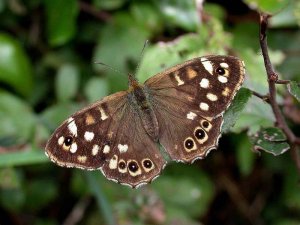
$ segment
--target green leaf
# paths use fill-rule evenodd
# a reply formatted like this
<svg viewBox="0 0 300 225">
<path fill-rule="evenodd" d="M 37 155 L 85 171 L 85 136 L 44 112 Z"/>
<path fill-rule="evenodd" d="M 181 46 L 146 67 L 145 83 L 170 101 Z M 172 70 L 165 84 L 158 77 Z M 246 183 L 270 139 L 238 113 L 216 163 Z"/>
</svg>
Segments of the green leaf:
<svg viewBox="0 0 300 225">
<path fill-rule="evenodd" d="M 86 96 L 89 102 L 94 102 L 104 97 L 108 94 L 108 83 L 107 79 L 95 77 L 92 77 L 86 84 L 84 90 Z"/>
<path fill-rule="evenodd" d="M 83 105 L 79 104 L 78 104 L 67 102 L 63 103 L 60 103 L 49 107 L 44 111 L 41 114 L 41 121 L 51 130 L 53 130 L 66 119 L 73 113 L 83 107 Z"/>
<path fill-rule="evenodd" d="M 167 209 L 174 210 L 180 210 L 184 214 L 190 217 L 198 217 L 206 212 L 213 197 L 214 193 L 214 187 L 212 182 L 209 177 L 195 166 L 189 165 L 177 164 L 173 164 L 165 169 L 164 176 L 160 177 L 158 181 L 153 182 L 151 185 L 157 192 L 165 204 Z M 188 207 L 192 205 L 194 206 L 192 208 Z"/>
<path fill-rule="evenodd" d="M 26 165 L 30 165 L 40 163 L 49 162 L 49 160 L 46 156 L 44 152 L 44 150 L 38 149 L 40 150 L 21 151 L 9 153 L 0 154 L 0 168 L 3 167 L 15 166 Z"/>
<path fill-rule="evenodd" d="M 241 88 L 238 92 L 233 100 L 231 105 L 230 106 L 226 111 L 224 115 L 224 122 L 222 128 L 222 132 L 228 132 L 231 127 L 235 124 L 246 105 L 252 94 L 250 90 L 246 88 Z"/>
<path fill-rule="evenodd" d="M 154 2 L 157 6 L 160 11 L 163 15 L 168 23 L 168 24 L 172 24 L 180 27 L 189 31 L 195 31 L 197 28 L 199 24 L 199 20 L 195 1 L 191 1 L 171 0 L 167 0 L 163 1 L 156 1 Z"/>
<path fill-rule="evenodd" d="M 127 0 L 108 0 L 110 1 L 104 0 L 105 1 L 101 0 L 93 0 L 93 6 L 94 4 L 97 8 L 107 10 L 115 10 L 121 7 Z"/>
<path fill-rule="evenodd" d="M 75 35 L 76 29 L 76 20 L 79 12 L 79 8 L 78 1 L 76 0 L 60 1 L 62 0 L 45 0 L 44 3 L 46 8 L 47 24 L 47 34 L 48 40 L 51 45 L 56 46 L 62 45 L 69 41 Z"/>
<path fill-rule="evenodd" d="M 64 102 L 68 101 L 69 100 L 75 96 L 78 90 L 79 82 L 79 72 L 77 67 L 71 64 L 64 64 L 64 65 L 60 67 L 57 73 L 56 80 L 56 94 L 59 101 Z"/>
<path fill-rule="evenodd" d="M 234 135 L 232 139 L 232 143 L 236 143 L 236 155 L 238 167 L 240 171 L 241 174 L 245 176 L 249 175 L 251 173 L 254 166 L 255 160 L 257 156 L 252 150 L 251 152 L 252 147 L 252 143 L 250 142 L 249 137 L 245 134 L 243 133 L 238 135 Z"/>
<path fill-rule="evenodd" d="M 135 2 L 131 5 L 130 10 L 133 16 L 139 25 L 140 26 L 145 27 L 153 33 L 155 33 L 160 32 L 163 28 L 163 24 L 162 17 L 158 10 L 151 4 L 147 3 Z"/>
<path fill-rule="evenodd" d="M 36 124 L 36 115 L 32 111 L 32 109 L 28 106 L 26 102 L 14 96 L 7 92 L 0 90 L 0 128 L 1 126 L 0 133 L 0 137 L 5 137 L 10 136 L 15 137 L 21 139 L 18 141 L 24 141 L 29 139 L 33 131 Z"/>
<path fill-rule="evenodd" d="M 264 151 L 272 154 L 275 156 L 285 153 L 288 149 L 289 151 L 290 147 L 288 143 L 286 142 L 286 138 L 284 134 L 281 129 L 274 127 L 270 127 L 268 128 L 264 128 L 262 129 L 256 134 L 252 137 L 252 141 L 254 145 L 254 149 L 257 151 L 263 150 Z"/>
<path fill-rule="evenodd" d="M 33 211 L 36 211 L 48 205 L 51 200 L 52 200 L 59 194 L 57 190 L 57 186 L 54 180 L 50 178 L 40 178 L 37 180 L 32 180 L 28 182 L 26 188 L 25 186 L 27 200 L 28 199 L 30 199 L 30 201 L 26 201 L 25 205 L 26 209 Z"/>
<path fill-rule="evenodd" d="M 134 72 L 144 43 L 147 39 L 149 35 L 149 31 L 144 27 L 139 26 L 132 16 L 128 14 L 124 13 L 117 13 L 112 21 L 113 26 L 109 24 L 102 29 L 100 35 L 97 45 L 94 52 L 94 61 L 100 61 L 105 63 L 114 68 L 122 72 L 125 76 L 120 75 L 119 73 L 113 72 L 108 70 L 107 75 L 110 83 L 114 84 L 111 88 L 113 92 L 123 89 L 127 88 L 126 75 L 127 72 Z M 94 64 L 94 69 L 102 72 L 106 68 L 98 64 Z M 131 67 L 127 66 L 131 63 Z"/>
<path fill-rule="evenodd" d="M 31 94 L 33 86 L 33 78 L 32 67 L 28 57 L 21 45 L 13 38 L 5 34 L 1 33 L 0 34 L 0 81 L 9 85 L 12 87 L 20 94 L 27 97 Z"/>
<path fill-rule="evenodd" d="M 291 94 L 299 101 L 300 101 L 300 86 L 296 81 L 292 81 L 287 85 L 288 89 L 288 90 L 290 93 Z"/>
<path fill-rule="evenodd" d="M 264 12 L 271 14 L 273 14 L 277 13 L 283 9 L 288 6 L 289 2 L 290 3 L 292 2 L 289 0 L 251 0 L 244 0 L 245 3 L 249 5 L 249 7 L 253 9 L 257 9 Z"/>
<path fill-rule="evenodd" d="M 290 4 L 286 5 L 288 6 L 286 7 L 277 14 L 271 17 L 269 23 L 271 27 L 281 28 L 284 27 L 288 27 L 286 28 L 297 26 L 297 18 L 296 16 L 300 9 L 298 5 L 298 10 L 296 4 L 300 5 L 299 2 L 297 4 L 296 1 L 290 1 Z"/>
</svg>

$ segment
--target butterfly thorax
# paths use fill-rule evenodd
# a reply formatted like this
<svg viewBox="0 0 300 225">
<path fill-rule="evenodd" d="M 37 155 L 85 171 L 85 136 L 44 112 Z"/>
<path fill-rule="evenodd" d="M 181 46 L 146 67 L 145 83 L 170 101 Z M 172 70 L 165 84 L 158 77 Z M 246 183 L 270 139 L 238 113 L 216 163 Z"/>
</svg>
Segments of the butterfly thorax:
<svg viewBox="0 0 300 225">
<path fill-rule="evenodd" d="M 158 122 L 153 109 L 150 98 L 149 93 L 146 86 L 139 84 L 137 80 L 130 75 L 129 76 L 129 81 L 128 100 L 132 108 L 138 116 L 139 118 L 142 122 L 144 128 L 147 133 L 152 139 L 152 140 L 157 141 L 158 139 L 159 131 L 158 126 Z"/>
</svg>

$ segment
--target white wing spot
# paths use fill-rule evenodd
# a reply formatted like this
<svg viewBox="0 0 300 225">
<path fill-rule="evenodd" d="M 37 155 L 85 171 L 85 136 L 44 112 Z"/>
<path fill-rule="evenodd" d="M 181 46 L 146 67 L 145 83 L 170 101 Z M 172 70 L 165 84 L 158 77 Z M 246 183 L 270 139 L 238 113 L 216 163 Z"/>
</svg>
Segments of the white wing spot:
<svg viewBox="0 0 300 225">
<path fill-rule="evenodd" d="M 73 143 L 70 148 L 70 152 L 73 153 L 75 153 L 77 150 L 77 144 L 75 143 Z"/>
<path fill-rule="evenodd" d="M 209 107 L 209 105 L 207 103 L 201 102 L 199 106 L 200 106 L 200 109 L 204 111 L 208 111 Z"/>
<path fill-rule="evenodd" d="M 101 115 L 101 120 L 104 120 L 108 118 L 108 117 L 103 109 L 104 108 L 99 107 L 99 108 Z"/>
<path fill-rule="evenodd" d="M 64 143 L 64 137 L 62 135 L 58 140 L 58 144 L 61 145 Z"/>
<path fill-rule="evenodd" d="M 106 154 L 110 152 L 110 146 L 109 145 L 105 145 L 103 149 L 103 153 L 105 153 Z"/>
<path fill-rule="evenodd" d="M 77 158 L 80 163 L 85 163 L 87 159 L 87 156 L 78 156 Z"/>
<path fill-rule="evenodd" d="M 95 133 L 86 131 L 84 135 L 84 137 L 86 141 L 90 141 L 93 140 L 94 136 L 94 134 Z"/>
<path fill-rule="evenodd" d="M 71 120 L 73 121 L 68 124 L 68 128 L 71 134 L 76 137 L 77 135 L 77 128 L 76 124 L 74 120 Z"/>
<path fill-rule="evenodd" d="M 126 144 L 124 145 L 120 144 L 119 143 L 118 148 L 120 152 L 120 153 L 124 153 L 127 152 L 128 148 L 128 145 Z"/>
<path fill-rule="evenodd" d="M 217 95 L 210 93 L 209 93 L 205 96 L 211 101 L 217 101 L 218 99 Z"/>
<path fill-rule="evenodd" d="M 223 62 L 224 63 L 220 63 L 220 66 L 223 68 L 229 68 L 229 65 L 227 63 Z"/>
<path fill-rule="evenodd" d="M 71 117 L 68 119 L 68 123 L 72 122 L 74 119 L 75 118 Z"/>
<path fill-rule="evenodd" d="M 200 86 L 203 88 L 208 88 L 209 86 L 209 80 L 205 78 L 203 78 L 200 83 Z"/>
<path fill-rule="evenodd" d="M 194 120 L 194 119 L 197 115 L 193 112 L 189 112 L 187 115 L 187 119 Z"/>
<path fill-rule="evenodd" d="M 94 155 L 94 156 L 98 154 L 99 148 L 99 146 L 95 144 L 96 145 L 93 145 L 92 151 L 92 155 Z"/>
<path fill-rule="evenodd" d="M 110 159 L 109 164 L 109 168 L 112 169 L 116 169 L 117 167 L 118 157 L 119 156 L 115 155 Z"/>
<path fill-rule="evenodd" d="M 228 81 L 228 79 L 226 77 L 222 76 L 218 76 L 218 80 L 222 83 L 227 83 Z"/>
<path fill-rule="evenodd" d="M 209 73 L 213 75 L 213 66 L 211 62 L 212 61 L 210 61 L 206 58 L 201 58 L 201 61 L 204 67 Z"/>
<path fill-rule="evenodd" d="M 176 72 L 174 76 L 177 82 L 178 82 L 178 86 L 185 84 L 184 83 L 184 81 L 182 81 L 177 73 Z"/>
</svg>

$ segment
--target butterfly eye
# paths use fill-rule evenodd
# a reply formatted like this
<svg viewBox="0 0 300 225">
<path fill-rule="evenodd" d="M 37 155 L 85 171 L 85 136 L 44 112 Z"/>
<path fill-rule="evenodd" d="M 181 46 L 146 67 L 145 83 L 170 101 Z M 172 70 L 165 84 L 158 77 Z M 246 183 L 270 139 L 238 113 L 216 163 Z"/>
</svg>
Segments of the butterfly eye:
<svg viewBox="0 0 300 225">
<path fill-rule="evenodd" d="M 208 128 L 209 126 L 209 122 L 205 121 L 203 121 L 202 125 L 204 128 Z"/>
<path fill-rule="evenodd" d="M 187 139 L 184 144 L 185 144 L 185 147 L 190 150 L 193 149 L 194 145 L 195 145 L 193 140 L 191 139 Z"/>
<path fill-rule="evenodd" d="M 73 137 L 69 136 L 65 138 L 64 143 L 65 146 L 68 147 L 73 143 Z"/>
<path fill-rule="evenodd" d="M 132 161 L 130 163 L 129 161 L 128 167 L 130 171 L 134 173 L 138 171 L 139 168 L 136 162 Z"/>
<path fill-rule="evenodd" d="M 126 168 L 126 163 L 124 161 L 120 161 L 122 162 L 119 162 L 119 168 L 123 170 L 124 169 Z"/>
<path fill-rule="evenodd" d="M 216 73 L 219 75 L 223 75 L 227 72 L 226 71 L 224 68 L 220 67 L 219 66 L 216 70 Z"/>
<path fill-rule="evenodd" d="M 143 166 L 148 169 L 150 169 L 152 166 L 152 162 L 149 160 L 147 159 L 143 161 Z"/>
<path fill-rule="evenodd" d="M 121 159 L 118 164 L 118 168 L 119 172 L 123 173 L 127 172 L 126 163 L 125 161 Z"/>
<path fill-rule="evenodd" d="M 201 139 L 205 138 L 206 135 L 203 129 L 197 129 L 195 132 L 195 136 L 197 139 Z"/>
</svg>

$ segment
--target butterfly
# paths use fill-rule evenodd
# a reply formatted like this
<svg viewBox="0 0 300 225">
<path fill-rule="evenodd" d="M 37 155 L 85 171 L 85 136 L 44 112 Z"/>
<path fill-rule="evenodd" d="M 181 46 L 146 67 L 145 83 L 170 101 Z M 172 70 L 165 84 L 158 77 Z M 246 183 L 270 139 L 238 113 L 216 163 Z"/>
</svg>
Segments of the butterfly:
<svg viewBox="0 0 300 225">
<path fill-rule="evenodd" d="M 46 154 L 52 161 L 60 166 L 92 170 L 98 169 L 110 180 L 135 188 L 148 183 L 160 175 L 167 163 L 168 159 L 179 162 L 192 163 L 196 160 L 204 158 L 211 150 L 217 147 L 223 121 L 223 114 L 230 104 L 243 82 L 245 74 L 245 67 L 243 61 L 233 56 L 210 55 L 193 59 L 172 67 L 146 80 L 144 84 L 140 84 L 134 76 L 129 73 L 129 89 L 112 94 L 73 114 L 56 129 L 48 141 L 46 147 Z"/>
</svg>

